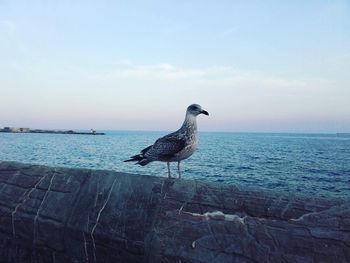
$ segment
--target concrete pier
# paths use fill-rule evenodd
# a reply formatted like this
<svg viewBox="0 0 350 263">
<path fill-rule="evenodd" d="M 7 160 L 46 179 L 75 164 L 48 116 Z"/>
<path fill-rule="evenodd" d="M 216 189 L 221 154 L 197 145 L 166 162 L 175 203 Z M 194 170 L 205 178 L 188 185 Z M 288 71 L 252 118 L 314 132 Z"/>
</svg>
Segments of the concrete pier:
<svg viewBox="0 0 350 263">
<path fill-rule="evenodd" d="M 0 162 L 0 262 L 16 262 L 20 263 L 33 262 L 160 262 L 277 262 L 350 262 L 350 203 L 343 200 L 316 199 L 311 197 L 289 196 L 273 192 L 222 184 L 204 183 L 199 181 L 171 179 L 160 177 L 127 174 L 110 171 L 50 167 L 9 162 Z"/>
</svg>

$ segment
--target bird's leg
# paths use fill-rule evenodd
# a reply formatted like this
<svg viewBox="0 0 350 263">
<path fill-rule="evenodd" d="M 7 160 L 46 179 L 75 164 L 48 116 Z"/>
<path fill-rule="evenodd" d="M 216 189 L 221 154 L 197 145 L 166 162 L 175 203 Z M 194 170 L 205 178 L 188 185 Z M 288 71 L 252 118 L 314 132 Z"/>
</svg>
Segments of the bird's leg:
<svg viewBox="0 0 350 263">
<path fill-rule="evenodd" d="M 178 161 L 178 165 L 177 166 L 178 170 L 179 180 L 181 178 L 180 165 L 180 161 Z"/>
<path fill-rule="evenodd" d="M 168 178 L 171 178 L 170 167 L 170 162 L 167 162 L 168 174 Z"/>
</svg>

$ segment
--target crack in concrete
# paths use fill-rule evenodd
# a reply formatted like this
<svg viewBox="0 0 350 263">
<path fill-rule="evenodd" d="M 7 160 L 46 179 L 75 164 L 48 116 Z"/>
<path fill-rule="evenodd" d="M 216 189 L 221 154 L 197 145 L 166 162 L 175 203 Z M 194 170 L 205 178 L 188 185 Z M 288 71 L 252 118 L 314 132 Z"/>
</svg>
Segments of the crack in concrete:
<svg viewBox="0 0 350 263">
<path fill-rule="evenodd" d="M 84 246 L 85 253 L 85 257 L 87 261 L 88 263 L 89 261 L 88 250 L 87 246 L 87 242 L 85 233 L 83 230 Z M 87 223 L 85 229 L 86 232 L 89 232 L 90 217 L 90 213 L 88 213 Z"/>
<path fill-rule="evenodd" d="M 109 191 L 106 199 L 102 207 L 99 211 L 97 216 L 96 221 L 92 229 L 91 234 L 92 241 L 93 245 L 93 248 L 94 262 L 98 262 L 96 260 L 96 248 L 94 234 L 96 228 L 99 222 L 100 218 L 100 217 L 108 202 L 110 198 L 111 194 L 113 191 L 114 186 L 117 180 L 117 176 L 115 176 L 115 178 Z M 122 184 L 119 184 L 119 188 L 120 186 Z"/>
<path fill-rule="evenodd" d="M 50 180 L 50 182 L 48 187 L 40 204 L 36 214 L 34 218 L 34 224 L 33 222 L 34 227 L 33 234 L 33 242 L 36 243 L 37 241 L 37 219 L 39 218 L 40 214 L 40 210 L 41 210 L 44 203 L 45 202 L 49 192 L 50 192 L 53 182 L 54 179 L 56 175 L 56 169 L 54 169 L 53 174 Z"/>
<path fill-rule="evenodd" d="M 89 261 L 88 253 L 87 246 L 87 242 L 85 234 L 85 232 L 83 232 L 84 246 L 85 258 L 88 263 Z"/>
<path fill-rule="evenodd" d="M 15 226 L 14 217 L 17 212 L 18 208 L 23 204 L 29 199 L 32 192 L 37 189 L 37 188 L 40 184 L 46 177 L 46 173 L 45 175 L 41 177 L 38 181 L 31 189 L 27 191 L 23 194 L 22 199 L 24 196 L 24 198 L 21 202 L 17 204 L 14 210 L 11 214 L 12 226 L 13 237 L 17 236 L 16 235 L 15 230 Z"/>
<path fill-rule="evenodd" d="M 89 261 L 88 248 L 87 246 L 86 233 L 89 233 L 90 217 L 90 211 L 88 211 L 87 224 L 86 222 L 85 230 L 82 231 L 83 233 L 84 246 L 85 258 L 88 263 Z M 97 192 L 98 188 L 97 186 L 96 192 L 94 205 L 93 209 L 95 209 L 97 202 L 98 190 Z M 89 175 L 90 177 L 92 174 L 92 172 L 90 172 Z M 99 183 L 100 174 L 98 177 L 98 181 Z"/>
</svg>

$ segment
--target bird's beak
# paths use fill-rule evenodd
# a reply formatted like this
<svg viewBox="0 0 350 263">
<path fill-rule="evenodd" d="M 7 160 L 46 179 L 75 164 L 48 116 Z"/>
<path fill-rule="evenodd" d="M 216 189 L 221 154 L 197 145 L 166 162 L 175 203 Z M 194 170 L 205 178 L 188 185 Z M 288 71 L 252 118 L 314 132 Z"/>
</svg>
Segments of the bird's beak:
<svg viewBox="0 0 350 263">
<path fill-rule="evenodd" d="M 205 115 L 209 116 L 209 113 L 207 111 L 203 110 L 200 112 Z"/>
</svg>

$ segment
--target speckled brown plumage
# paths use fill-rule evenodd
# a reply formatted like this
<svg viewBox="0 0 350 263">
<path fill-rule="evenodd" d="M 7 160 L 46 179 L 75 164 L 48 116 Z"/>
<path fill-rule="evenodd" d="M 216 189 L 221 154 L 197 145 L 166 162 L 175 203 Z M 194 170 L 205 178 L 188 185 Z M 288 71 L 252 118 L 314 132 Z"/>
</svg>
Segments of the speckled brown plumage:
<svg viewBox="0 0 350 263">
<path fill-rule="evenodd" d="M 169 162 L 178 162 L 178 167 L 179 177 L 181 177 L 180 168 L 180 162 L 185 159 L 191 156 L 195 151 L 197 147 L 198 142 L 197 135 L 197 128 L 196 117 L 201 114 L 209 115 L 207 111 L 203 110 L 201 106 L 197 104 L 192 104 L 187 108 L 186 113 L 185 119 L 180 129 L 172 133 L 158 139 L 154 144 L 147 147 L 140 152 L 140 154 L 135 155 L 124 162 L 134 161 L 138 164 L 143 166 L 149 163 L 154 161 L 158 161 L 167 162 L 168 168 L 168 177 L 171 178 L 170 171 Z"/>
</svg>

